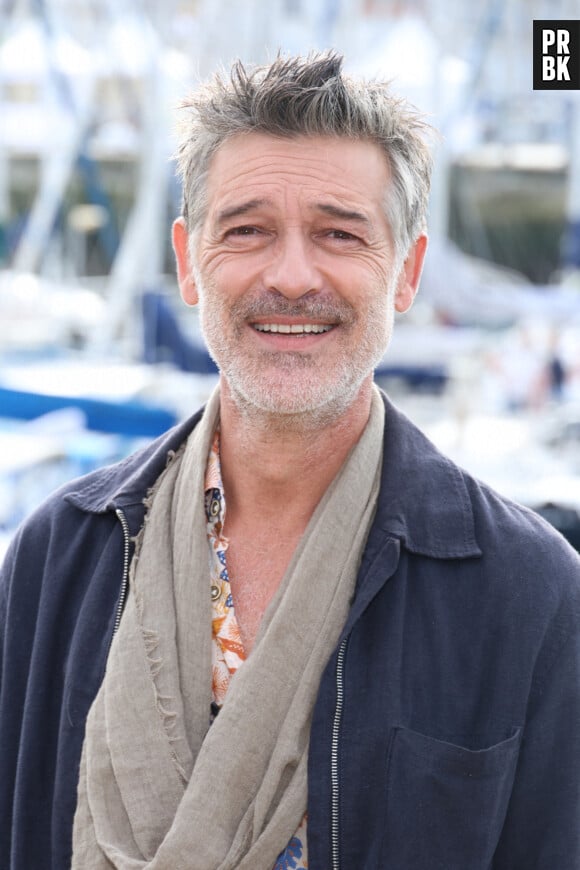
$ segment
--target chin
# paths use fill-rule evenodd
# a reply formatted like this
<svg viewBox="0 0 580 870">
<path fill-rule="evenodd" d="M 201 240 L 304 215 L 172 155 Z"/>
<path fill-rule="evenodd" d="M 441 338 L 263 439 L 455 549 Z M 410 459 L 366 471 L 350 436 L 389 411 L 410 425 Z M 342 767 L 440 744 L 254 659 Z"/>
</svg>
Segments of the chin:
<svg viewBox="0 0 580 870">
<path fill-rule="evenodd" d="M 343 414 L 354 401 L 361 387 L 361 383 L 354 384 L 345 382 L 323 385 L 317 383 L 314 389 L 309 389 L 303 384 L 282 384 L 265 381 L 258 385 L 255 379 L 248 383 L 240 382 L 239 378 L 227 378 L 232 396 L 239 409 L 246 414 L 272 418 L 285 428 L 293 428 L 297 425 L 301 428 L 313 428 L 333 422 Z"/>
</svg>

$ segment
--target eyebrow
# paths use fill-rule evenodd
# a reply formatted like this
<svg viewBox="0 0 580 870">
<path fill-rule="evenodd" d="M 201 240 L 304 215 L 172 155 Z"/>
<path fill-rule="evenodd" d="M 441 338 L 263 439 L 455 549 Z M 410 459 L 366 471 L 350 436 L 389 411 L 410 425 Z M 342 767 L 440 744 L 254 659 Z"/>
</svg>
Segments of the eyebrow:
<svg viewBox="0 0 580 870">
<path fill-rule="evenodd" d="M 243 215 L 259 207 L 270 204 L 268 199 L 252 199 L 235 206 L 221 210 L 217 216 L 217 224 L 220 225 L 232 219 Z"/>
<path fill-rule="evenodd" d="M 369 225 L 371 220 L 363 213 L 342 208 L 331 204 L 319 203 L 314 207 L 318 210 L 335 218 L 353 221 Z"/>
<path fill-rule="evenodd" d="M 220 225 L 232 219 L 242 216 L 255 209 L 266 205 L 271 205 L 271 201 L 267 199 L 252 199 L 236 205 L 222 210 L 217 214 L 217 224 Z M 346 209 L 327 203 L 319 203 L 314 206 L 314 209 L 322 212 L 332 217 L 345 220 L 354 221 L 362 224 L 369 225 L 371 220 L 363 213 L 357 211 Z"/>
</svg>

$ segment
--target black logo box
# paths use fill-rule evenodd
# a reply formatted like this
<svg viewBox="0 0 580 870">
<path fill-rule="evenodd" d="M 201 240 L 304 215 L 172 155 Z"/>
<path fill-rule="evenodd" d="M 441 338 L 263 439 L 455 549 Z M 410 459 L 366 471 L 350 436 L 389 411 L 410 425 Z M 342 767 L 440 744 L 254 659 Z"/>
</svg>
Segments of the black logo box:
<svg viewBox="0 0 580 870">
<path fill-rule="evenodd" d="M 533 20 L 533 88 L 537 90 L 580 90 L 580 20 Z M 569 51 L 568 60 L 566 66 L 570 79 L 561 78 L 543 79 L 544 65 L 543 57 L 547 55 L 555 58 L 556 72 L 558 71 L 558 52 L 559 46 L 558 31 L 567 31 L 568 41 L 567 47 Z M 547 47 L 544 53 L 544 31 L 553 31 L 556 37 Z"/>
</svg>

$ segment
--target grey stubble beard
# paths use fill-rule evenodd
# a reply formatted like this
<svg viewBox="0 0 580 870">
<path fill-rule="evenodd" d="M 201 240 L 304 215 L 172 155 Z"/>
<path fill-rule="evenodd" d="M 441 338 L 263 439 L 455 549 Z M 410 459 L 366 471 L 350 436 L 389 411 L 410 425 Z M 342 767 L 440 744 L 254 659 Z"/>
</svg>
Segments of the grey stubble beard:
<svg viewBox="0 0 580 870">
<path fill-rule="evenodd" d="M 376 294 L 364 315 L 357 314 L 354 308 L 345 301 L 319 295 L 315 298 L 292 301 L 268 291 L 250 299 L 243 297 L 230 306 L 216 295 L 211 296 L 213 289 L 199 283 L 202 330 L 211 355 L 225 380 L 238 412 L 247 421 L 273 431 L 310 431 L 331 425 L 341 418 L 355 400 L 363 384 L 383 356 L 390 339 L 393 323 L 393 285 Z M 330 381 L 323 374 L 313 354 L 263 351 L 257 356 L 248 354 L 239 365 L 243 332 L 254 319 L 280 315 L 336 323 L 343 334 L 339 338 L 345 347 L 336 372 Z M 365 316 L 368 322 L 356 348 L 349 347 L 348 335 L 355 331 L 359 316 Z M 300 390 L 288 390 L 288 379 L 294 373 L 301 379 Z M 229 324 L 234 326 L 229 332 L 222 327 Z"/>
</svg>

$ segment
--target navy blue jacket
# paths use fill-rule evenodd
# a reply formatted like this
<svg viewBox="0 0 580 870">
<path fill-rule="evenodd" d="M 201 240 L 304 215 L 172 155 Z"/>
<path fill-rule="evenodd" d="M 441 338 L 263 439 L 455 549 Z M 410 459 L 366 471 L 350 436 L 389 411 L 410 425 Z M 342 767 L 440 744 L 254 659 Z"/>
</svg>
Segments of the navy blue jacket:
<svg viewBox="0 0 580 870">
<path fill-rule="evenodd" d="M 562 538 L 534 514 L 497 496 L 442 456 L 409 421 L 387 403 L 384 462 L 379 504 L 361 564 L 355 596 L 343 636 L 323 675 L 313 718 L 309 763 L 309 857 L 312 870 L 573 870 L 580 868 L 580 560 Z M 194 417 L 131 458 L 68 485 L 30 518 L 15 537 L 0 576 L 0 869 L 5 870 L 64 870 L 70 866 L 72 828 L 80 756 L 87 712 L 102 680 L 129 551 L 121 520 L 134 536 L 143 522 L 143 497 L 164 468 L 168 451 L 179 446 L 200 417 Z"/>
</svg>

